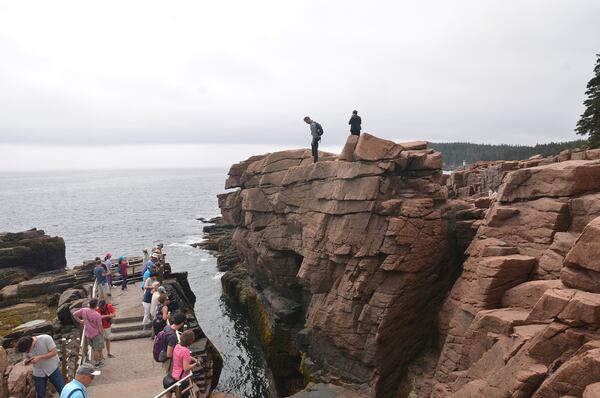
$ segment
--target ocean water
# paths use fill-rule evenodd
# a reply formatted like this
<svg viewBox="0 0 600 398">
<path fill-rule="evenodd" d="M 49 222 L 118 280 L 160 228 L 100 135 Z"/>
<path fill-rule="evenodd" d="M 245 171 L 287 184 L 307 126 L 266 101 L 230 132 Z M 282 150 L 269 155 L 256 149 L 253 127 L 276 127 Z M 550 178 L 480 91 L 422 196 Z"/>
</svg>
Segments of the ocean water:
<svg viewBox="0 0 600 398">
<path fill-rule="evenodd" d="M 115 256 L 126 255 L 141 255 L 142 248 L 150 248 L 159 242 L 165 243 L 167 258 L 174 271 L 188 271 L 191 288 L 197 296 L 196 313 L 203 329 L 222 354 L 225 363 L 217 390 L 234 393 L 242 397 L 261 398 L 274 396 L 265 362 L 255 339 L 241 314 L 221 297 L 220 273 L 216 267 L 216 259 L 207 252 L 188 245 L 202 239 L 202 223 L 195 219 L 202 217 L 209 218 L 219 214 L 216 195 L 224 191 L 225 170 L 142 170 L 134 171 L 59 172 L 35 173 L 0 173 L 0 231 L 16 232 L 36 227 L 51 235 L 65 238 L 67 262 L 69 266 L 79 265 L 84 259 L 92 259 L 110 252 Z"/>
</svg>

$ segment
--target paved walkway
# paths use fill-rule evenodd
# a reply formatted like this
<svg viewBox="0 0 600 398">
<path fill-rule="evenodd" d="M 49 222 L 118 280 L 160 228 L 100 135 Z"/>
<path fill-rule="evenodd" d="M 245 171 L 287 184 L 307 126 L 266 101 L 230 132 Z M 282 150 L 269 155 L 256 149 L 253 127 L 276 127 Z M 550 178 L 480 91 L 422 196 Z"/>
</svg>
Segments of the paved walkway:
<svg viewBox="0 0 600 398">
<path fill-rule="evenodd" d="M 162 381 L 165 374 L 160 364 L 154 361 L 152 355 L 152 340 L 148 337 L 139 337 L 139 338 L 115 341 L 111 342 L 111 351 L 117 358 L 105 358 L 105 367 L 101 369 L 102 374 L 96 377 L 93 383 L 88 389 L 90 398 L 147 397 L 152 398 L 163 390 Z M 117 310 L 117 319 L 112 327 L 116 329 L 121 325 L 131 325 L 134 329 L 137 324 L 141 325 L 141 317 L 143 313 L 143 308 L 141 303 L 142 293 L 138 282 L 137 286 L 130 286 L 128 290 L 122 294 L 120 288 L 113 288 L 113 301 Z M 140 325 L 137 330 L 141 329 Z"/>
</svg>

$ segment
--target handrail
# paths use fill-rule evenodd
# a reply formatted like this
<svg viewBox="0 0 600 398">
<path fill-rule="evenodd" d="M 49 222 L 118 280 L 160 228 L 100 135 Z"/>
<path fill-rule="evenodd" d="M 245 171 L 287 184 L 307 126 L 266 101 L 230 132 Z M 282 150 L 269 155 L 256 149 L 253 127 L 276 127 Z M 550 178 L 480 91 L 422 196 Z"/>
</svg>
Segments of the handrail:
<svg viewBox="0 0 600 398">
<path fill-rule="evenodd" d="M 80 355 L 81 359 L 79 364 L 82 365 L 85 361 L 86 356 L 85 358 L 83 351 L 85 346 L 86 339 L 85 334 L 86 327 L 85 329 L 85 324 L 84 322 L 84 326 L 82 329 L 82 333 L 80 341 L 81 342 L 80 347 Z M 96 294 L 97 285 L 97 281 L 95 281 L 92 289 L 92 293 L 91 298 L 95 298 Z M 92 359 L 92 350 L 91 345 L 89 345 L 88 350 L 88 358 Z"/>
<path fill-rule="evenodd" d="M 183 382 L 192 377 L 193 373 L 190 369 L 190 373 L 185 377 L 179 380 L 168 388 L 164 390 L 153 398 L 159 398 L 163 396 L 172 390 L 172 389 L 178 387 L 176 386 L 181 386 Z"/>
</svg>

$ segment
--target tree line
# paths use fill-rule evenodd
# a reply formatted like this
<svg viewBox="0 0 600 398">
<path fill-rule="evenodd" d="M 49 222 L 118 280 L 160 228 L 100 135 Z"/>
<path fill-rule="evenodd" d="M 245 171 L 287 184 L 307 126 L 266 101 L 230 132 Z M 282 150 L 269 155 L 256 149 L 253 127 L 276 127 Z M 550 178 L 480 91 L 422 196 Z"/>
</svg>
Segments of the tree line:
<svg viewBox="0 0 600 398">
<path fill-rule="evenodd" d="M 586 140 L 574 140 L 574 141 L 540 144 L 533 146 L 500 144 L 502 145 L 477 144 L 465 142 L 437 143 L 429 143 L 430 148 L 442 153 L 444 161 L 444 167 L 453 168 L 462 165 L 464 160 L 468 165 L 479 161 L 510 160 L 518 160 L 527 159 L 532 156 L 539 154 L 545 157 L 556 155 L 566 149 L 573 149 L 585 146 Z"/>
</svg>

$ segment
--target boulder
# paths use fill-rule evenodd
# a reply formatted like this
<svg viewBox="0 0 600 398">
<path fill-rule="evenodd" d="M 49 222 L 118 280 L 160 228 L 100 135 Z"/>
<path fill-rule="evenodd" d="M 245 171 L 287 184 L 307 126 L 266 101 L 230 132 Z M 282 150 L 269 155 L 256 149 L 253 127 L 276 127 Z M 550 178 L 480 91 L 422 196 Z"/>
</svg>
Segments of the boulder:
<svg viewBox="0 0 600 398">
<path fill-rule="evenodd" d="M 345 144 L 339 157 L 339 160 L 348 161 L 354 161 L 354 152 L 358 143 L 359 139 L 359 136 L 354 135 L 350 135 L 347 140 Z"/>
<path fill-rule="evenodd" d="M 564 287 L 560 280 L 539 280 L 537 281 L 529 281 L 516 286 L 506 291 L 502 299 L 502 307 L 515 307 L 527 309 L 533 309 L 536 304 L 548 289 L 560 289 Z"/>
<path fill-rule="evenodd" d="M 482 305 L 487 308 L 499 305 L 504 294 L 507 290 L 521 283 L 526 281 L 529 274 L 535 263 L 535 258 L 528 256 L 518 255 L 514 255 L 495 257 L 482 257 L 477 268 L 476 273 L 478 280 L 479 292 Z"/>
<path fill-rule="evenodd" d="M 520 169 L 510 172 L 498 193 L 498 200 L 502 202 L 513 202 L 519 200 L 530 200 L 542 197 L 551 197 L 570 196 L 598 189 L 598 182 L 600 178 L 600 161 L 571 160 L 537 167 Z"/>
<path fill-rule="evenodd" d="M 367 133 L 364 133 L 360 135 L 354 151 L 354 157 L 356 160 L 373 161 L 378 161 L 388 159 L 393 159 L 399 156 L 400 153 L 403 149 L 403 147 L 391 141 L 379 138 L 376 137 Z"/>
<path fill-rule="evenodd" d="M 596 398 L 600 397 L 600 382 L 598 382 L 591 384 L 587 385 L 583 393 L 582 398 Z"/>
<path fill-rule="evenodd" d="M 54 330 L 52 322 L 47 320 L 38 319 L 31 321 L 27 322 L 17 327 L 12 329 L 4 338 L 2 344 L 5 348 L 12 346 L 12 344 L 22 336 L 27 336 L 41 334 L 47 334 L 52 335 Z"/>
<path fill-rule="evenodd" d="M 590 349 L 586 344 L 580 351 L 561 366 L 551 375 L 545 380 L 533 396 L 533 398 L 539 398 L 572 396 L 581 397 L 589 384 L 597 383 L 600 379 L 600 348 Z"/>
<path fill-rule="evenodd" d="M 10 397 L 27 397 L 27 394 L 33 385 L 32 369 L 32 365 L 25 365 L 22 361 L 13 366 L 8 376 L 7 381 L 7 386 Z"/>
<path fill-rule="evenodd" d="M 566 265 L 574 264 L 581 268 L 591 270 L 596 272 L 600 272 L 600 216 L 591 221 L 585 228 L 575 243 L 572 249 L 568 253 L 565 259 Z"/>
</svg>

